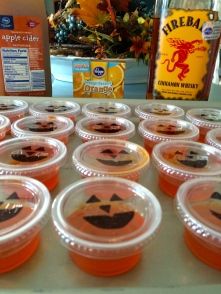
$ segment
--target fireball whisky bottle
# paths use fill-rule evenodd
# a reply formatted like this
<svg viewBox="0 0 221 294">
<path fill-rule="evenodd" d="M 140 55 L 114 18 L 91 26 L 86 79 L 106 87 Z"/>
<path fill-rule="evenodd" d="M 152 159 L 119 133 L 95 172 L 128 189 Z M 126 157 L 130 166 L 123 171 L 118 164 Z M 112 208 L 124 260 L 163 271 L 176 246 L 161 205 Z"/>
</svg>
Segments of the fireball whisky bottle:
<svg viewBox="0 0 221 294">
<path fill-rule="evenodd" d="M 221 0 L 171 0 L 156 0 L 155 15 L 153 22 L 153 30 L 152 47 L 150 59 L 148 79 L 147 99 L 166 99 L 199 100 L 208 100 L 210 90 L 215 66 L 216 58 L 218 52 L 221 32 L 221 23 L 219 20 L 218 11 Z"/>
</svg>

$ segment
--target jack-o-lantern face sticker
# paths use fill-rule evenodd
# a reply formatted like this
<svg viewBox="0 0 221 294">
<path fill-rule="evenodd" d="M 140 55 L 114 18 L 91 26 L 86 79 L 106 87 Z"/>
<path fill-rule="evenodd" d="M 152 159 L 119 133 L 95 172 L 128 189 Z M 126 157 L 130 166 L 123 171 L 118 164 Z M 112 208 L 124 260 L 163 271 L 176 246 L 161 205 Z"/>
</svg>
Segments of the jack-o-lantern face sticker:
<svg viewBox="0 0 221 294">
<path fill-rule="evenodd" d="M 175 157 L 178 162 L 186 166 L 194 168 L 203 168 L 207 165 L 208 161 L 208 156 L 204 154 L 201 154 L 198 152 L 190 150 L 185 151 L 187 152 L 176 151 L 175 153 Z"/>
<path fill-rule="evenodd" d="M 23 207 L 21 203 L 17 200 L 19 200 L 19 198 L 16 192 L 14 192 L 5 200 L 4 201 L 0 201 L 0 223 L 8 220 L 14 217 L 21 211 Z"/>
<path fill-rule="evenodd" d="M 158 105 L 160 106 L 155 106 L 150 109 L 150 113 L 156 114 L 159 115 L 170 115 L 171 113 L 171 111 L 165 106 Z"/>
<path fill-rule="evenodd" d="M 211 196 L 209 202 L 210 202 L 209 209 L 212 215 L 218 219 L 221 220 L 221 194 L 218 192 L 214 192 Z"/>
<path fill-rule="evenodd" d="M 71 110 L 71 107 L 69 107 L 65 105 L 48 105 L 45 109 L 45 111 L 50 112 L 63 112 Z"/>
<path fill-rule="evenodd" d="M 201 114 L 200 117 L 204 119 L 204 120 L 217 122 L 221 122 L 221 114 L 218 112 L 205 112 Z"/>
<path fill-rule="evenodd" d="M 96 158 L 96 160 L 105 165 L 110 166 L 125 166 L 132 163 L 133 162 L 131 158 L 130 153 L 126 152 L 128 151 L 124 149 L 119 150 L 107 149 L 103 149 L 100 153 L 100 158 Z"/>
<path fill-rule="evenodd" d="M 84 216 L 84 220 L 94 226 L 101 229 L 120 229 L 126 226 L 133 218 L 135 214 L 135 212 L 131 210 L 127 211 L 117 212 L 112 212 L 112 204 L 117 201 L 119 202 L 123 200 L 116 194 L 113 194 L 110 199 L 110 200 L 103 203 L 102 202 L 96 195 L 92 195 L 86 202 L 86 206 L 88 205 L 93 206 L 94 204 L 99 207 L 100 212 L 96 215 L 86 215 Z M 88 213 L 93 210 L 91 206 L 91 209 L 88 209 Z"/>
<path fill-rule="evenodd" d="M 57 126 L 55 122 L 42 121 L 40 122 L 41 121 L 33 123 L 30 125 L 29 125 L 28 129 L 33 132 L 51 132 L 57 129 Z"/>
<path fill-rule="evenodd" d="M 10 104 L 0 103 L 0 111 L 3 111 L 15 109 L 18 107 L 14 104 Z"/>
<path fill-rule="evenodd" d="M 12 159 L 13 159 L 19 162 L 34 162 L 39 161 L 45 159 L 49 156 L 48 152 L 46 151 L 44 147 L 38 147 L 36 148 L 32 146 L 28 146 L 26 147 L 22 147 L 24 148 L 12 152 L 11 155 Z"/>
<path fill-rule="evenodd" d="M 168 124 L 164 123 L 166 124 L 158 124 L 156 127 L 156 131 L 161 134 L 172 135 L 179 135 L 185 133 L 185 131 L 182 126 L 174 124 Z"/>
<path fill-rule="evenodd" d="M 118 124 L 114 123 L 107 123 L 99 122 L 101 123 L 94 124 L 91 126 L 91 130 L 102 133 L 116 133 L 122 131 L 122 126 Z"/>
<path fill-rule="evenodd" d="M 118 109 L 112 106 L 108 107 L 108 106 L 106 107 L 100 106 L 95 109 L 98 113 L 107 114 L 114 114 L 118 113 Z"/>
</svg>

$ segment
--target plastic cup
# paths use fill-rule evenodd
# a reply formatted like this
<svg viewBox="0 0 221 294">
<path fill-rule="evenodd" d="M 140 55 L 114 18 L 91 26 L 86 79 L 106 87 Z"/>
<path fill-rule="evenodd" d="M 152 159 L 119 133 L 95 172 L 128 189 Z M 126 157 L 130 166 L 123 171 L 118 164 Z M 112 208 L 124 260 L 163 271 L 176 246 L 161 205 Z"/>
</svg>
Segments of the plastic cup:
<svg viewBox="0 0 221 294">
<path fill-rule="evenodd" d="M 57 232 L 63 244 L 69 251 L 71 260 L 81 269 L 92 275 L 101 276 L 113 276 L 121 274 L 130 270 L 136 266 L 141 259 L 143 248 L 146 244 L 152 241 L 158 230 L 161 220 L 162 214 L 160 204 L 154 195 L 147 189 L 141 185 L 128 180 L 114 177 L 97 178 L 95 177 L 78 181 L 64 189 L 56 198 L 52 206 L 52 218 Z"/>
<path fill-rule="evenodd" d="M 199 128 L 200 134 L 199 141 L 201 142 L 205 142 L 205 137 L 208 131 L 215 128 L 221 127 L 221 110 L 217 109 L 209 108 L 195 108 L 193 109 L 189 109 L 186 113 L 186 118 L 195 125 Z"/>
<path fill-rule="evenodd" d="M 134 136 L 135 132 L 135 125 L 130 121 L 128 119 L 111 116 L 101 116 L 93 118 L 87 117 L 80 120 L 76 123 L 76 134 L 81 138 L 83 142 L 86 142 L 92 140 L 105 139 L 109 138 L 110 139 L 114 139 L 127 140 Z"/>
<path fill-rule="evenodd" d="M 8 176 L 0 176 L 0 185 L 1 189 L 0 202 L 0 274 L 10 271 L 18 267 L 28 260 L 36 251 L 40 242 L 40 232 L 47 221 L 50 202 L 50 195 L 46 187 L 38 181 L 35 180 L 28 177 L 7 175 Z"/>
<path fill-rule="evenodd" d="M 17 137 L 34 136 L 34 135 L 38 136 L 42 136 L 51 137 L 59 140 L 66 144 L 67 144 L 69 140 L 69 136 L 74 132 L 74 123 L 70 118 L 62 116 L 50 115 L 45 115 L 37 117 L 31 116 L 20 119 L 13 123 L 11 127 L 11 131 L 12 135 Z"/>
<path fill-rule="evenodd" d="M 102 115 L 108 115 L 120 117 L 127 117 L 131 116 L 131 108 L 127 105 L 122 103 L 116 102 L 93 102 L 91 103 L 90 103 L 83 105 L 82 110 L 82 112 L 85 116 L 94 118 L 95 117 Z"/>
<path fill-rule="evenodd" d="M 183 120 L 168 118 L 162 119 L 155 120 L 157 119 L 144 120 L 139 123 L 138 130 L 139 134 L 143 137 L 145 149 L 151 154 L 153 147 L 157 144 L 161 142 L 175 140 L 186 140 L 197 141 L 199 137 L 199 130 L 196 126 L 189 122 Z"/>
<path fill-rule="evenodd" d="M 207 132 L 207 134 L 205 140 L 206 143 L 217 148 L 221 150 L 221 128 L 216 128 L 214 129 L 213 129 Z"/>
<path fill-rule="evenodd" d="M 48 115 L 49 114 L 65 116 L 69 118 L 73 121 L 75 122 L 77 118 L 81 112 L 81 109 L 79 104 L 75 102 L 62 100 L 58 100 L 56 99 L 55 101 L 49 100 L 40 101 L 40 102 L 30 105 L 29 110 L 30 114 L 35 116 L 39 116 L 47 114 Z"/>
<path fill-rule="evenodd" d="M 154 146 L 152 154 L 153 163 L 156 167 L 158 172 L 159 186 L 160 189 L 169 196 L 174 197 L 180 185 L 187 180 L 194 178 L 202 177 L 215 176 L 221 176 L 221 151 L 214 147 L 209 145 L 196 142 L 192 142 L 179 140 L 172 141 L 164 142 L 158 144 Z"/>
<path fill-rule="evenodd" d="M 176 202 L 176 209 L 179 217 L 184 225 L 184 239 L 187 246 L 190 250 L 199 260 L 216 269 L 221 270 L 221 178 L 207 178 L 203 178 L 190 180 L 183 184 L 182 184 L 177 193 Z"/>
<path fill-rule="evenodd" d="M 135 181 L 139 181 L 141 174 L 143 174 L 149 165 L 149 161 L 150 161 L 148 152 L 142 147 L 137 144 L 128 141 L 112 139 L 103 139 L 86 142 L 80 145 L 74 151 L 72 156 L 73 164 L 77 172 L 83 177 L 89 177 L 96 176 L 101 177 L 112 176 L 126 178 Z"/>
<path fill-rule="evenodd" d="M 64 163 L 67 151 L 67 150 L 63 142 L 53 138 L 32 136 L 27 137 L 10 139 L 4 141 L 0 143 L 0 174 L 5 175 L 21 175 L 25 176 L 32 177 L 42 182 L 50 190 L 54 189 L 57 185 L 59 181 L 59 169 Z"/>
<path fill-rule="evenodd" d="M 181 118 L 183 117 L 185 113 L 183 109 L 177 106 L 168 104 L 154 103 L 147 103 L 139 105 L 135 108 L 135 113 L 140 119 L 140 120 L 157 118 L 156 119 L 162 118 L 161 119 L 166 117 L 171 118 Z"/>
<path fill-rule="evenodd" d="M 0 115 L 0 141 L 4 139 L 7 133 L 10 129 L 10 125 L 11 126 L 9 118 L 3 115 Z"/>
<path fill-rule="evenodd" d="M 11 123 L 15 121 L 20 118 L 24 117 L 26 113 L 28 110 L 28 104 L 27 102 L 22 100 L 12 99 L 7 98 L 3 97 L 5 98 L 0 98 L 0 114 L 5 116 L 8 117 Z"/>
</svg>

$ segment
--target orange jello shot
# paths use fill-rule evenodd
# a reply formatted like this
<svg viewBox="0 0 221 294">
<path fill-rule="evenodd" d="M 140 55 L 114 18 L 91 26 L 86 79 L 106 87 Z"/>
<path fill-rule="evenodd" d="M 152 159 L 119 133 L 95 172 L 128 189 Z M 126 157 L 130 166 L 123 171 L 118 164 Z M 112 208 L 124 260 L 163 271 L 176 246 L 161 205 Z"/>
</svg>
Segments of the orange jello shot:
<svg viewBox="0 0 221 294">
<path fill-rule="evenodd" d="M 21 175 L 31 177 L 36 179 L 40 181 L 50 190 L 56 187 L 59 181 L 59 169 L 64 163 L 67 151 L 66 146 L 60 141 L 56 139 L 47 137 L 33 136 L 30 136 L 22 138 L 17 138 L 6 140 L 0 143 L 0 175 Z"/>
<path fill-rule="evenodd" d="M 200 136 L 199 141 L 203 143 L 204 141 L 205 143 L 205 137 L 208 131 L 215 128 L 221 127 L 221 111 L 220 109 L 206 108 L 192 108 L 194 109 L 189 109 L 186 113 L 186 118 L 191 122 L 198 127 L 200 132 Z"/>
<path fill-rule="evenodd" d="M 3 115 L 0 115 L 0 141 L 4 139 L 7 133 L 10 129 L 11 124 L 9 118 Z"/>
<path fill-rule="evenodd" d="M 184 140 L 173 140 L 175 141 L 162 142 L 154 146 L 152 154 L 152 158 L 153 162 L 156 167 L 158 172 L 159 184 L 160 189 L 164 192 L 169 196 L 174 197 L 180 185 L 187 180 L 194 178 L 212 176 L 221 176 L 221 151 L 214 147 L 209 145 L 196 142 L 191 142 Z"/>
<path fill-rule="evenodd" d="M 126 118 L 131 116 L 131 108 L 127 105 L 123 103 L 115 102 L 93 102 L 83 105 L 82 110 L 82 112 L 85 116 L 90 117 L 94 117 L 92 118 L 102 115 L 109 115 L 113 116 L 122 117 Z"/>
<path fill-rule="evenodd" d="M 151 153 L 154 146 L 158 143 L 166 141 L 177 140 L 186 140 L 197 141 L 199 137 L 199 130 L 196 126 L 189 122 L 183 120 L 170 118 L 163 118 L 161 119 L 149 119 L 144 120 L 139 123 L 138 130 L 139 134 L 143 137 L 144 145 L 145 149 L 150 153 Z"/>
<path fill-rule="evenodd" d="M 162 213 L 160 205 L 156 197 L 147 189 L 141 185 L 125 179 L 114 177 L 110 177 L 100 178 L 94 177 L 81 180 L 74 183 L 61 191 L 54 201 L 52 207 L 52 218 L 57 232 L 63 245 L 68 249 L 71 260 L 82 270 L 90 274 L 98 276 L 115 276 L 131 270 L 138 264 L 142 257 L 143 247 L 153 241 L 161 222 Z"/>
<path fill-rule="evenodd" d="M 177 106 L 169 104 L 159 103 L 146 103 L 138 105 L 135 109 L 135 112 L 136 116 L 140 118 L 140 120 L 157 118 L 156 119 L 168 117 L 169 118 L 183 118 L 185 113 L 183 109 Z"/>
<path fill-rule="evenodd" d="M 135 133 L 135 126 L 132 122 L 125 118 L 116 117 L 112 116 L 99 116 L 94 118 L 86 117 L 80 120 L 76 124 L 76 134 L 81 138 L 84 143 L 91 140 L 95 140 L 108 138 L 113 139 L 127 140 L 133 137 Z"/>
<path fill-rule="evenodd" d="M 192 253 L 200 260 L 210 266 L 218 270 L 221 270 L 221 179 L 208 177 L 204 178 L 190 180 L 180 186 L 176 198 L 176 209 L 179 217 L 184 225 L 184 239 L 186 244 Z"/>
<path fill-rule="evenodd" d="M 0 114 L 5 116 L 8 117 L 11 123 L 23 117 L 24 117 L 28 110 L 28 104 L 26 101 L 15 99 L 4 97 L 6 98 L 0 98 Z"/>
<path fill-rule="evenodd" d="M 50 203 L 50 195 L 46 187 L 38 181 L 35 180 L 28 177 L 7 175 L 8 176 L 0 176 L 1 195 L 0 196 L 0 274 L 10 271 L 18 267 L 28 260 L 36 251 L 40 242 L 40 233 L 43 227 L 47 222 Z"/>
<path fill-rule="evenodd" d="M 30 104 L 29 110 L 30 114 L 34 116 L 39 116 L 47 114 L 58 115 L 65 116 L 69 118 L 74 122 L 76 121 L 81 112 L 81 108 L 79 104 L 75 102 L 71 101 L 61 100 L 53 99 L 55 100 L 46 100 L 35 103 L 31 105 Z"/>
<path fill-rule="evenodd" d="M 28 116 L 24 118 L 20 119 L 13 123 L 11 127 L 11 131 L 12 135 L 17 137 L 34 136 L 34 135 L 38 136 L 42 136 L 51 137 L 59 140 L 66 144 L 67 144 L 69 140 L 69 136 L 74 132 L 74 122 L 70 118 L 62 116 L 54 115 L 44 115 L 38 117 L 32 116 Z"/>
<path fill-rule="evenodd" d="M 112 176 L 126 178 L 135 181 L 139 181 L 141 176 L 148 167 L 149 165 L 149 154 L 144 148 L 137 144 L 128 141 L 113 139 L 101 139 L 97 140 L 89 141 L 80 145 L 74 150 L 72 158 L 74 167 L 79 174 L 83 177 L 91 177 L 96 176 L 101 177 Z"/>
<path fill-rule="evenodd" d="M 221 150 L 221 128 L 216 128 L 214 129 L 213 129 L 207 132 L 207 134 L 205 140 L 206 143 L 217 148 Z"/>
</svg>

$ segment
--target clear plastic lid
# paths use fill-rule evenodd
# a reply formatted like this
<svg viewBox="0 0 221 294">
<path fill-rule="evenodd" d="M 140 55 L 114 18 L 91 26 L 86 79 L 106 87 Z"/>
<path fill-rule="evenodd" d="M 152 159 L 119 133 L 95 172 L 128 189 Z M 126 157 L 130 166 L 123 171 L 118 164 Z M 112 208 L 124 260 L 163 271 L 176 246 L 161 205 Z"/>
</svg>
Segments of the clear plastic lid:
<svg viewBox="0 0 221 294">
<path fill-rule="evenodd" d="M 74 132 L 74 124 L 72 120 L 67 117 L 54 115 L 46 115 L 37 117 L 33 116 L 29 116 L 18 120 L 13 123 L 11 127 L 11 131 L 14 136 L 18 137 L 31 136 L 35 135 L 46 136 L 55 138 L 59 138 L 62 134 L 68 136 L 72 133 Z"/>
<path fill-rule="evenodd" d="M 3 132 L 8 130 L 9 128 L 10 130 L 10 126 L 11 124 L 9 118 L 3 115 L 0 115 L 0 132 Z"/>
<path fill-rule="evenodd" d="M 219 251 L 221 248 L 221 179 L 212 177 L 201 178 L 190 180 L 181 185 L 178 190 L 176 198 L 176 209 L 179 217 L 185 226 L 189 230 L 198 237 L 202 239 L 207 242 L 219 247 Z"/>
<path fill-rule="evenodd" d="M 76 117 L 81 113 L 81 109 L 79 104 L 75 102 L 71 101 L 61 100 L 53 99 L 55 100 L 47 100 L 32 104 L 29 108 L 29 111 L 31 115 L 38 116 L 44 114 L 56 114 L 66 116 L 76 116 Z"/>
<path fill-rule="evenodd" d="M 78 181 L 62 190 L 54 201 L 52 207 L 52 218 L 56 229 L 63 243 L 69 250 L 77 252 L 83 256 L 100 258 L 104 257 L 110 259 L 122 256 L 133 254 L 140 249 L 155 236 L 161 222 L 162 214 L 161 208 L 159 203 L 155 196 L 147 189 L 143 186 L 128 180 L 114 177 L 110 177 L 100 178 L 94 177 Z"/>
<path fill-rule="evenodd" d="M 47 137 L 35 136 L 29 136 L 27 137 L 10 139 L 4 141 L 0 143 L 0 174 L 5 175 L 21 175 L 34 176 L 39 174 L 44 173 L 50 172 L 50 168 L 55 168 L 63 165 L 66 156 L 67 150 L 64 144 L 60 141 L 56 139 Z"/>
<path fill-rule="evenodd" d="M 83 105 L 82 110 L 82 112 L 85 116 L 90 117 L 96 117 L 102 115 L 108 115 L 122 117 L 129 117 L 131 114 L 131 108 L 127 105 L 122 103 L 116 102 L 93 102 L 91 103 L 90 103 Z"/>
<path fill-rule="evenodd" d="M 7 116 L 10 119 L 11 116 L 17 115 L 23 113 L 25 114 L 28 110 L 28 104 L 27 102 L 22 100 L 12 99 L 4 97 L 5 98 L 0 98 L 0 114 Z"/>
<path fill-rule="evenodd" d="M 139 134 L 145 139 L 147 139 L 154 142 L 158 142 L 172 140 L 179 140 L 177 139 L 186 140 L 197 140 L 199 136 L 199 130 L 196 126 L 189 122 L 183 120 L 168 118 L 169 119 L 164 118 L 162 119 L 158 118 L 160 119 L 155 120 L 157 119 L 144 120 L 139 123 L 138 130 Z"/>
<path fill-rule="evenodd" d="M 221 127 L 221 110 L 217 109 L 209 108 L 192 108 L 194 109 L 189 109 L 186 113 L 186 118 L 193 123 L 199 127 L 202 127 L 210 129 L 218 127 Z"/>
<path fill-rule="evenodd" d="M 76 132 L 81 139 L 84 140 L 88 141 L 90 140 L 110 138 L 112 139 L 114 138 L 119 139 L 126 140 L 134 136 L 135 132 L 135 126 L 132 122 L 127 119 L 118 117 L 110 116 L 100 116 L 93 118 L 87 117 L 80 120 L 76 123 Z"/>
<path fill-rule="evenodd" d="M 179 118 L 183 117 L 185 113 L 183 109 L 177 106 L 168 104 L 158 103 L 147 103 L 139 105 L 135 108 L 135 114 L 141 119 L 149 119 L 162 117 Z"/>
<path fill-rule="evenodd" d="M 101 177 L 106 176 L 116 176 L 129 178 L 133 178 L 135 174 L 139 173 L 149 166 L 149 154 L 144 148 L 137 144 L 127 141 L 120 140 L 114 139 L 104 139 L 100 140 L 91 141 L 84 143 L 78 146 L 73 153 L 73 163 L 77 171 L 83 176 L 97 176 Z"/>
<path fill-rule="evenodd" d="M 191 142 L 184 140 L 174 140 L 172 141 L 162 142 L 154 146 L 152 156 L 153 162 L 159 171 L 169 175 L 175 178 L 180 178 L 184 180 L 196 177 L 204 176 L 221 176 L 221 151 L 214 147 L 204 144 L 196 142 Z"/>
<path fill-rule="evenodd" d="M 205 142 L 219 149 L 221 149 L 221 128 L 214 128 L 207 132 L 205 140 Z"/>
<path fill-rule="evenodd" d="M 1 189 L 0 198 L 0 253 L 9 249 L 9 243 L 10 247 L 17 246 L 30 236 L 37 233 L 45 224 L 48 218 L 48 214 L 50 205 L 50 195 L 47 188 L 37 180 L 28 177 L 7 175 L 8 176 L 0 176 L 0 185 Z M 5 248 L 6 243 L 8 246 Z"/>
</svg>

